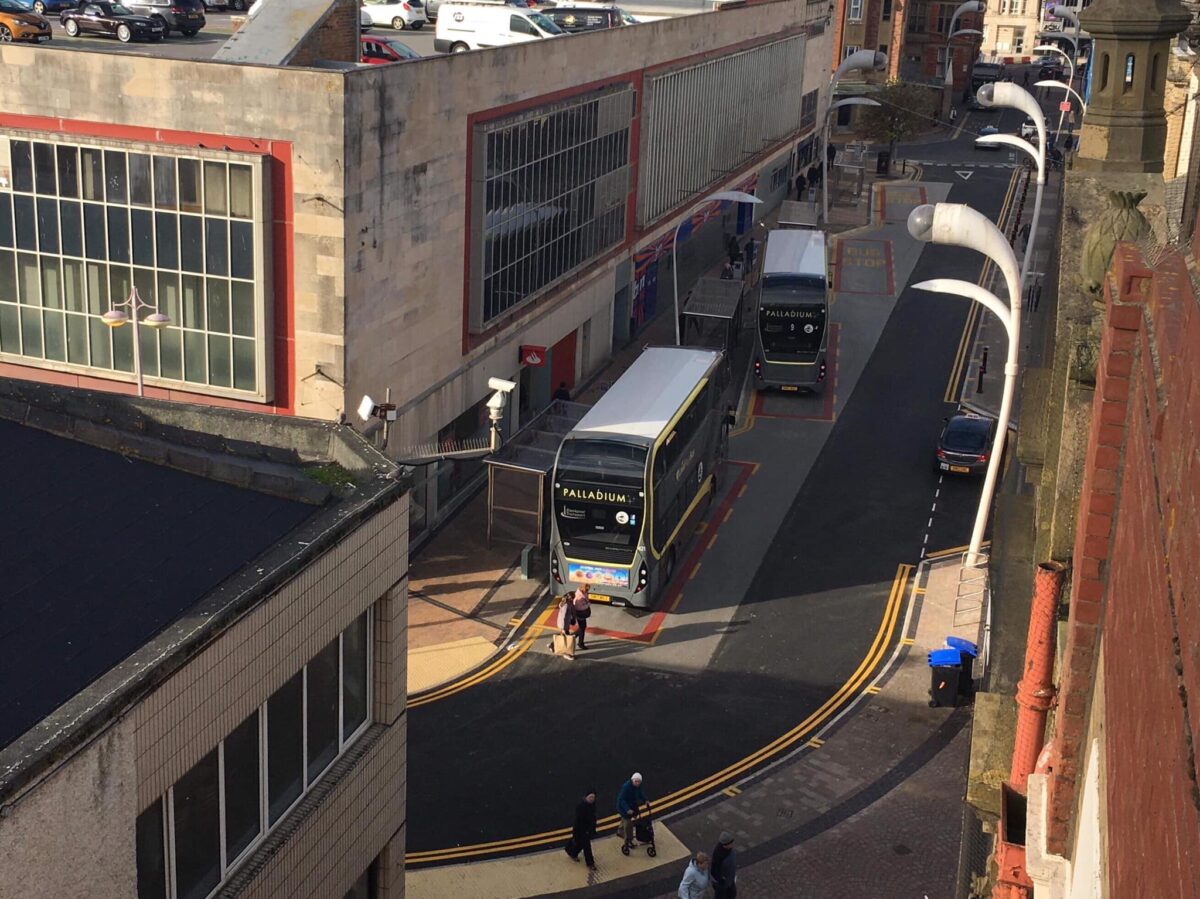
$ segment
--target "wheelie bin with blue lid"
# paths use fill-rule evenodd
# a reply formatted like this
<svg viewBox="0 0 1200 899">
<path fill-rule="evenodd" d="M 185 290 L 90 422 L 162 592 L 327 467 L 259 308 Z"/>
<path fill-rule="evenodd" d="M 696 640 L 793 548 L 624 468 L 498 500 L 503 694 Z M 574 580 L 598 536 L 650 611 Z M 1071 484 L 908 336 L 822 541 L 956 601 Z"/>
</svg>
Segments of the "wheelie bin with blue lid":
<svg viewBox="0 0 1200 899">
<path fill-rule="evenodd" d="M 929 652 L 928 661 L 931 672 L 930 707 L 954 707 L 958 703 L 960 678 L 962 673 L 960 652 L 956 649 L 940 649 Z"/>
</svg>

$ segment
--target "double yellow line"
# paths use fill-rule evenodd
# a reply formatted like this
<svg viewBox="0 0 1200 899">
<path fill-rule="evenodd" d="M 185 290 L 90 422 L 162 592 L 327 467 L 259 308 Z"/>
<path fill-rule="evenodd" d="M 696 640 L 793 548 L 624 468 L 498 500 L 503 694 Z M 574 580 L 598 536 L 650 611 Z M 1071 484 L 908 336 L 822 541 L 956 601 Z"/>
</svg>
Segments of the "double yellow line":
<svg viewBox="0 0 1200 899">
<path fill-rule="evenodd" d="M 795 727 L 757 751 L 713 774 L 654 802 L 655 813 L 660 814 L 709 792 L 716 792 L 724 785 L 781 754 L 808 736 L 850 701 L 869 681 L 884 658 L 893 637 L 907 587 L 915 566 L 901 563 L 897 569 L 881 622 L 870 649 L 855 671 L 826 702 Z M 416 865 L 463 860 L 533 848 L 561 842 L 571 833 L 569 827 L 532 835 L 444 849 L 406 854 L 406 865 Z M 618 816 L 611 815 L 598 822 L 601 830 L 610 830 L 616 827 Z"/>
<path fill-rule="evenodd" d="M 961 383 L 969 358 L 971 345 L 981 308 L 979 303 L 971 302 L 967 317 L 952 367 L 944 396 L 944 403 L 957 404 L 959 400 L 958 388 Z M 1004 224 L 1010 213 L 1022 170 L 1019 166 L 1013 172 L 997 221 L 1000 228 L 1004 231 Z M 989 257 L 984 265 L 977 283 L 984 287 L 992 276 L 995 266 Z"/>
</svg>

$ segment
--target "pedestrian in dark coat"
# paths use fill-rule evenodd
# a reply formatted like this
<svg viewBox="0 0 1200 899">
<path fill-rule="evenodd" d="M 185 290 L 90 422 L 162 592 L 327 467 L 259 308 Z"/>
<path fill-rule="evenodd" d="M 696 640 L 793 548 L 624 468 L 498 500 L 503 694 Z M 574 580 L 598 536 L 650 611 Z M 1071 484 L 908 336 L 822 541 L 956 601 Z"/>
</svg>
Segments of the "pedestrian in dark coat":
<svg viewBox="0 0 1200 899">
<path fill-rule="evenodd" d="M 643 779 L 641 774 L 635 772 L 628 781 L 623 784 L 618 794 L 617 804 L 620 821 L 619 831 L 623 840 L 623 847 L 632 848 L 635 840 L 635 834 L 634 821 L 639 817 L 642 807 L 647 805 L 648 800 L 642 788 Z"/>
<path fill-rule="evenodd" d="M 556 400 L 570 401 L 571 397 L 567 383 L 565 381 L 560 383 L 558 388 L 553 395 L 553 399 Z"/>
<path fill-rule="evenodd" d="M 736 881 L 736 855 L 733 847 L 734 837 L 730 832 L 726 831 L 721 833 L 712 855 L 711 866 L 711 874 L 715 889 L 715 899 L 736 899 L 737 894 Z"/>
<path fill-rule="evenodd" d="M 581 851 L 589 869 L 595 871 L 596 867 L 590 840 L 596 835 L 597 819 L 595 807 L 596 794 L 595 790 L 589 790 L 576 807 L 571 837 L 566 844 L 565 851 L 574 861 L 578 861 Z"/>
<path fill-rule="evenodd" d="M 578 628 L 576 645 L 578 649 L 586 649 L 585 639 L 587 626 L 587 621 L 590 616 L 589 586 L 583 583 L 575 592 L 572 602 Z"/>
</svg>

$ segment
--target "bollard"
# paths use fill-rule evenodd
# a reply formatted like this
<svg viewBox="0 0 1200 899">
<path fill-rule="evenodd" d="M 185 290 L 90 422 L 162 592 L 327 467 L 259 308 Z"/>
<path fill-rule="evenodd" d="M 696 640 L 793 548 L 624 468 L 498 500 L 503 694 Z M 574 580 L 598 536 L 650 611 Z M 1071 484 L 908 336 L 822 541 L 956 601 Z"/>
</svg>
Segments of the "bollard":
<svg viewBox="0 0 1200 899">
<path fill-rule="evenodd" d="M 989 347 L 985 345 L 982 352 L 981 372 L 986 373 L 988 363 Z"/>
<path fill-rule="evenodd" d="M 984 380 L 985 370 L 983 366 L 981 365 L 978 370 L 976 393 L 982 393 L 984 389 Z"/>
<path fill-rule="evenodd" d="M 534 547 L 531 545 L 527 545 L 522 548 L 521 555 L 520 568 L 522 580 L 528 580 L 530 576 L 531 564 L 531 558 Z"/>
</svg>

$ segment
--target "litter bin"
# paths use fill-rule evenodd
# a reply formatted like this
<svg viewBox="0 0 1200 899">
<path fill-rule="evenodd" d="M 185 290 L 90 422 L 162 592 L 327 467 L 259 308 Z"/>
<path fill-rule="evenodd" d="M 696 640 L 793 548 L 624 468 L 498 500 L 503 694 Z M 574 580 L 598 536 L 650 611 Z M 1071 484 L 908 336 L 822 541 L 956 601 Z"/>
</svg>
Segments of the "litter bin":
<svg viewBox="0 0 1200 899">
<path fill-rule="evenodd" d="M 887 176 L 890 171 L 890 151 L 884 150 L 878 153 L 877 160 L 876 175 Z"/>
<path fill-rule="evenodd" d="M 948 647 L 959 652 L 961 672 L 959 686 L 960 696 L 969 697 L 973 691 L 974 681 L 973 673 L 974 661 L 978 655 L 977 645 L 961 637 L 948 636 L 945 641 Z"/>
<path fill-rule="evenodd" d="M 929 652 L 928 662 L 931 672 L 930 707 L 953 707 L 957 705 L 961 673 L 961 656 L 958 650 L 946 648 Z"/>
</svg>

